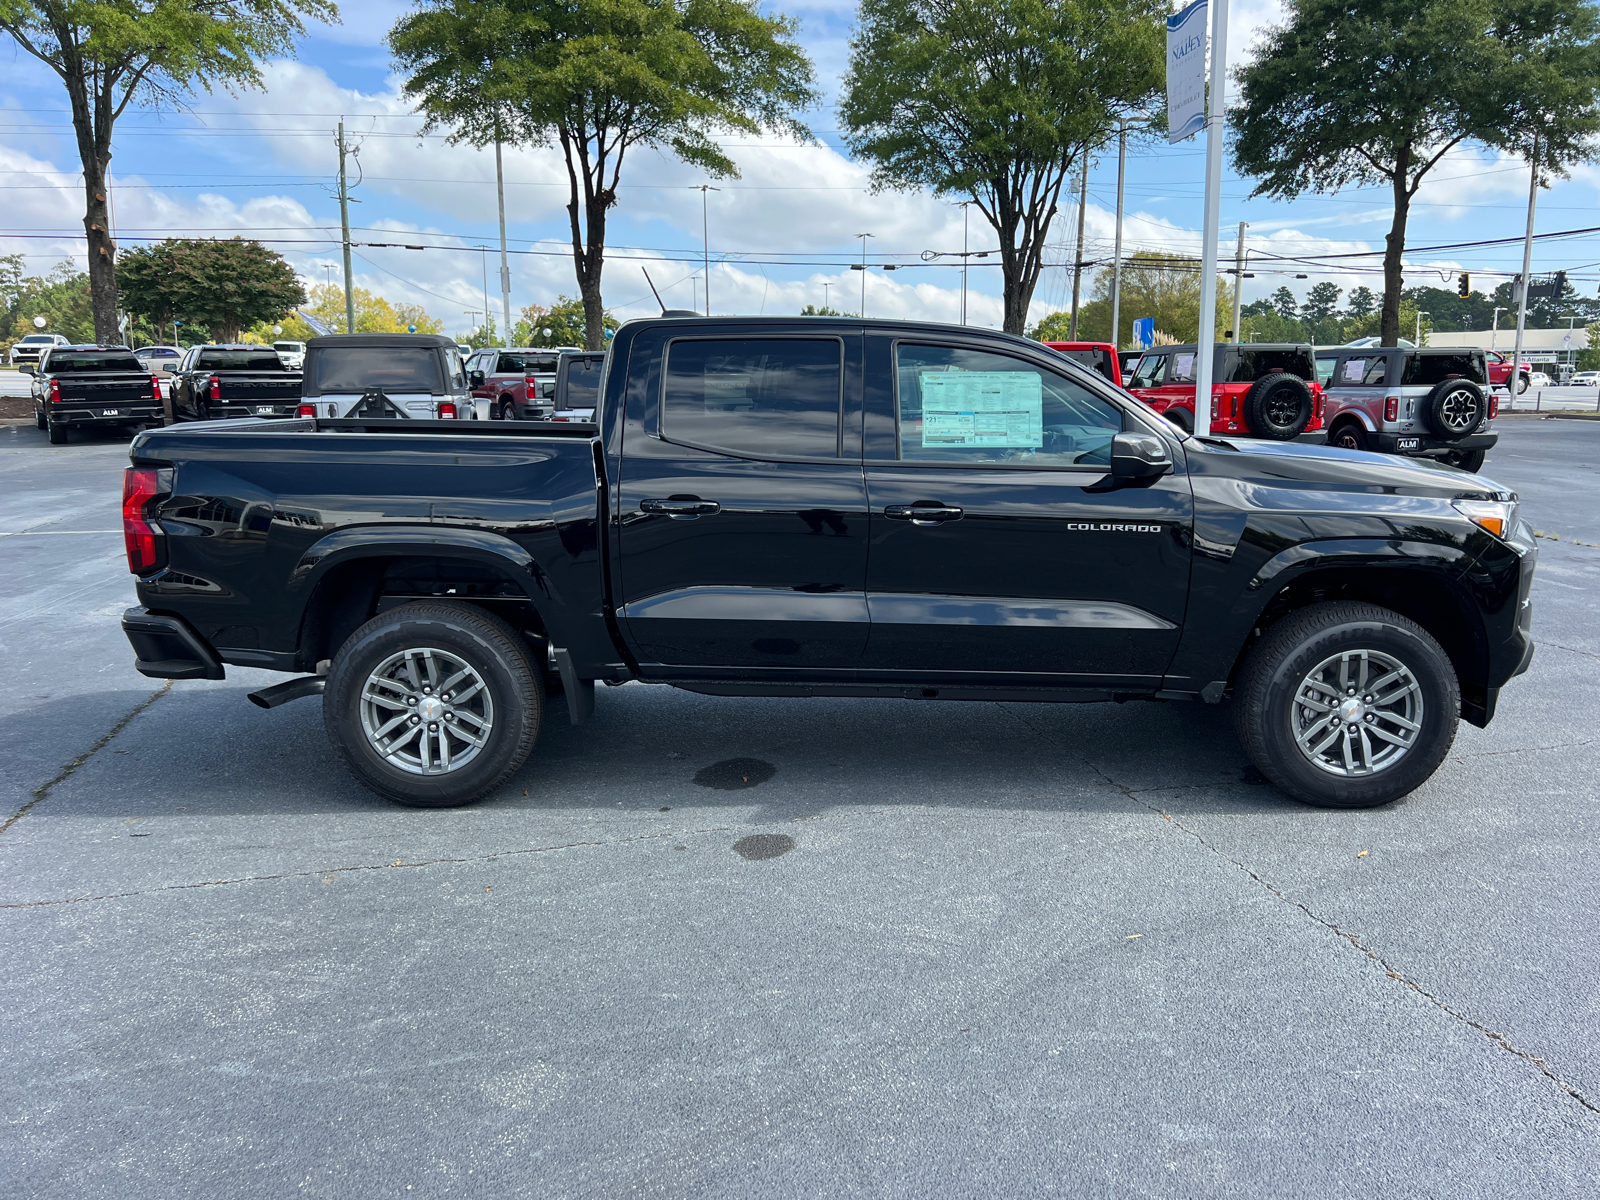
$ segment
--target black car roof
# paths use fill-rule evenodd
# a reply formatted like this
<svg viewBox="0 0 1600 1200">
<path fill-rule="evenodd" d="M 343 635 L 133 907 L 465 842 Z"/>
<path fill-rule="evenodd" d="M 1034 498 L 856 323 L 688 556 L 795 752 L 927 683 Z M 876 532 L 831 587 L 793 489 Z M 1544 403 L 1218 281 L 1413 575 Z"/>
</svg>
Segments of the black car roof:
<svg viewBox="0 0 1600 1200">
<path fill-rule="evenodd" d="M 457 348 L 458 344 L 453 338 L 436 334 L 412 334 L 404 333 L 386 334 L 358 333 L 354 334 L 336 334 L 314 337 L 306 342 L 307 350 L 341 346 L 347 346 L 359 348 Z"/>
</svg>

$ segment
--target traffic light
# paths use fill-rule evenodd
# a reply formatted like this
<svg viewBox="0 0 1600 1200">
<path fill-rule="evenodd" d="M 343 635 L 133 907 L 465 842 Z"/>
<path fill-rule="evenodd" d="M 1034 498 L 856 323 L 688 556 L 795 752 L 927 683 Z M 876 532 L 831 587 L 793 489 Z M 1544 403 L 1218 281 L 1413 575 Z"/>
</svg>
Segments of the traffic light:
<svg viewBox="0 0 1600 1200">
<path fill-rule="evenodd" d="M 1554 278 L 1554 291 L 1551 298 L 1557 300 L 1561 299 L 1565 291 L 1567 282 L 1566 271 L 1556 271 Z"/>
<path fill-rule="evenodd" d="M 1458 279 L 1458 294 L 1463 298 L 1469 298 L 1471 293 L 1470 276 L 1469 272 L 1460 272 Z"/>
</svg>

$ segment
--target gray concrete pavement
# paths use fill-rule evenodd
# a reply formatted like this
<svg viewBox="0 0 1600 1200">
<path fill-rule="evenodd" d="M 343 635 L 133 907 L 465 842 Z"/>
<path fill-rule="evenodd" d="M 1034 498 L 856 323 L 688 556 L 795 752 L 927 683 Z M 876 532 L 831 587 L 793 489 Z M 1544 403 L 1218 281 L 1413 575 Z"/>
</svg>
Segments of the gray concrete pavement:
<svg viewBox="0 0 1600 1200">
<path fill-rule="evenodd" d="M 1600 1186 L 1600 990 L 1596 703 L 1600 548 L 1594 481 L 1600 423 L 1514 418 L 1484 472 L 1521 492 L 1542 540 L 1534 670 L 1507 689 L 1490 730 L 1465 727 L 1446 766 L 1411 798 L 1372 813 L 1311 810 L 1258 782 L 1220 709 L 1180 705 L 1052 706 L 714 699 L 635 685 L 601 691 L 594 724 L 573 730 L 555 702 L 532 761 L 498 797 L 466 811 L 420 812 L 390 807 L 356 788 L 333 760 L 313 700 L 262 713 L 243 700 L 264 672 L 160 688 L 134 673 L 115 618 L 132 597 L 118 535 L 117 486 L 126 448 L 111 437 L 52 449 L 31 427 L 0 429 L 0 639 L 14 682 L 0 697 L 3 813 L 33 805 L 0 835 L 0 998 L 6 1007 L 0 1197 L 379 1196 L 1592 1196 Z M 793 839 L 751 850 L 753 834 Z"/>
</svg>

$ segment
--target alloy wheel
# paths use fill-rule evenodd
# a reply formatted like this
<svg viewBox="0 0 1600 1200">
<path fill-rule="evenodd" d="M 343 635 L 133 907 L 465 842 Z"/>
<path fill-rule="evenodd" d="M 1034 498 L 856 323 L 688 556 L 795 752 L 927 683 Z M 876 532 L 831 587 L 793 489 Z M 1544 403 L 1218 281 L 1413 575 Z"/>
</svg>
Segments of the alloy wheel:
<svg viewBox="0 0 1600 1200">
<path fill-rule="evenodd" d="M 1331 656 L 1307 673 L 1298 687 L 1290 712 L 1290 731 L 1301 753 L 1320 770 L 1343 777 L 1369 776 L 1392 768 L 1407 755 L 1420 736 L 1424 714 L 1422 691 L 1415 674 L 1395 657 L 1373 650 L 1350 650 Z"/>
<path fill-rule="evenodd" d="M 495 717 L 493 703 L 483 676 L 460 656 L 434 647 L 411 648 L 389 656 L 370 673 L 360 693 L 361 728 L 373 750 L 390 765 L 415 775 L 440 775 L 460 770 L 477 757 L 489 740 Z"/>
</svg>

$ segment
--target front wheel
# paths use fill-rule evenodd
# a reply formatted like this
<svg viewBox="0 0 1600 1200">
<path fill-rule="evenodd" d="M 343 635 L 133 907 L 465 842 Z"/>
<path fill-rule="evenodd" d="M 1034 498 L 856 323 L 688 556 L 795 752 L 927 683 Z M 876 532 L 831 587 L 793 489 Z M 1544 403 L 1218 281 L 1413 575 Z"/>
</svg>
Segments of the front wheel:
<svg viewBox="0 0 1600 1200">
<path fill-rule="evenodd" d="M 1235 690 L 1235 718 L 1240 738 L 1255 764 L 1279 788 L 1303 802 L 1340 808 L 1376 807 L 1408 794 L 1433 775 L 1452 745 L 1459 716 L 1459 685 L 1449 657 L 1425 629 L 1397 613 L 1366 603 L 1324 602 L 1296 611 L 1269 628 L 1247 655 Z"/>
<path fill-rule="evenodd" d="M 1486 457 L 1486 451 L 1482 449 L 1468 451 L 1454 451 L 1443 456 L 1443 461 L 1460 469 L 1475 474 L 1482 470 Z"/>
<path fill-rule="evenodd" d="M 417 603 L 391 610 L 368 621 L 345 642 L 331 664 L 323 702 L 324 723 L 333 744 L 362 783 L 395 802 L 412 807 L 442 808 L 470 804 L 495 790 L 523 764 L 535 743 L 542 718 L 543 690 L 539 671 L 515 631 L 498 617 L 467 605 Z"/>
<path fill-rule="evenodd" d="M 1516 390 L 1518 395 L 1524 394 L 1529 388 L 1531 381 L 1530 376 L 1525 373 L 1519 373 Z"/>
</svg>

